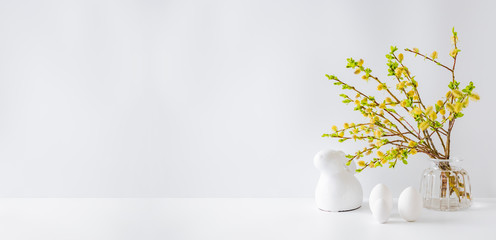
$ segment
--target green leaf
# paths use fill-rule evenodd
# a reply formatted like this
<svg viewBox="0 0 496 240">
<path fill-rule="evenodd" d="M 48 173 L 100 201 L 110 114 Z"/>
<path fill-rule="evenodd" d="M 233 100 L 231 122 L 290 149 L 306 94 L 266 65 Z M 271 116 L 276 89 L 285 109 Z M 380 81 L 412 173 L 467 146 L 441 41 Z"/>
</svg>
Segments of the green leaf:
<svg viewBox="0 0 496 240">
<path fill-rule="evenodd" d="M 403 159 L 402 160 L 403 164 L 407 165 L 408 164 L 407 160 Z"/>
<path fill-rule="evenodd" d="M 460 83 L 461 82 L 453 81 L 455 82 L 451 81 L 448 86 L 450 89 L 455 90 L 453 89 L 458 89 L 458 87 Z"/>
<path fill-rule="evenodd" d="M 461 91 L 468 94 L 470 94 L 471 93 L 474 88 L 475 90 L 475 87 L 472 81 Z"/>
<path fill-rule="evenodd" d="M 356 67 L 358 63 L 352 58 L 348 58 L 347 61 L 348 62 L 346 66 L 346 68 L 354 68 Z"/>
<path fill-rule="evenodd" d="M 395 46 L 391 46 L 390 49 L 391 47 L 391 52 L 390 53 L 392 54 L 399 49 Z"/>
<path fill-rule="evenodd" d="M 333 75 L 326 74 L 325 76 L 330 80 L 337 80 L 337 77 Z"/>
</svg>

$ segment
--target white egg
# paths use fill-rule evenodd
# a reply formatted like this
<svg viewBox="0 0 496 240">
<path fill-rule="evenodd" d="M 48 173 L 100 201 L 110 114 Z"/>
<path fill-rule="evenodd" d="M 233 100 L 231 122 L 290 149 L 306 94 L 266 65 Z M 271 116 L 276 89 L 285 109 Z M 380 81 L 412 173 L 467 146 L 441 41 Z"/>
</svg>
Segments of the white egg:
<svg viewBox="0 0 496 240">
<path fill-rule="evenodd" d="M 413 221 L 417 220 L 421 213 L 422 207 L 422 198 L 415 188 L 411 187 L 408 187 L 402 191 L 398 200 L 398 211 L 401 217 L 407 221 Z"/>
<path fill-rule="evenodd" d="M 375 201 L 379 199 L 383 199 L 386 201 L 389 211 L 391 211 L 393 207 L 393 201 L 392 194 L 388 187 L 385 185 L 381 183 L 382 184 L 377 184 L 372 190 L 369 197 L 369 206 L 371 210 L 373 205 Z"/>
<path fill-rule="evenodd" d="M 373 215 L 377 222 L 382 223 L 380 224 L 387 222 L 390 216 L 391 210 L 389 207 L 389 203 L 384 199 L 380 198 L 382 199 L 378 199 L 372 204 L 371 209 Z"/>
</svg>

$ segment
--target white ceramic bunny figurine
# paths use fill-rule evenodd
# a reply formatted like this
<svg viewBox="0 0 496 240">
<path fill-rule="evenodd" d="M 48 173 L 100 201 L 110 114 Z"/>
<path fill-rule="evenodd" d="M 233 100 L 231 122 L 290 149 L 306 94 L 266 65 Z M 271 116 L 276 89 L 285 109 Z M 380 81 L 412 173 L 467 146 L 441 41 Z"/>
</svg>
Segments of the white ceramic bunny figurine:
<svg viewBox="0 0 496 240">
<path fill-rule="evenodd" d="M 349 211 L 361 207 L 363 194 L 361 185 L 357 178 L 354 176 L 355 170 L 355 164 L 351 162 L 350 166 L 346 166 L 347 159 L 343 151 L 329 150 L 321 150 L 314 158 L 314 165 L 321 173 L 315 192 L 315 199 L 318 208 L 324 211 Z"/>
</svg>

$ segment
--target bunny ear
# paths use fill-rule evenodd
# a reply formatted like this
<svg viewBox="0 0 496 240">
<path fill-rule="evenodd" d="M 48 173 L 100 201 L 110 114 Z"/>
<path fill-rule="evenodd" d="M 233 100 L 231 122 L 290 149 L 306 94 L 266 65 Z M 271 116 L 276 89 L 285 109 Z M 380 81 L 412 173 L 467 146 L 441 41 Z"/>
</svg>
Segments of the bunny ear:
<svg viewBox="0 0 496 240">
<path fill-rule="evenodd" d="M 354 162 L 351 162 L 349 166 L 346 166 L 347 161 L 348 163 L 348 158 L 347 158 L 345 153 L 343 151 L 339 151 L 339 156 L 340 156 L 347 171 L 353 174 L 355 174 L 356 166 Z"/>
<path fill-rule="evenodd" d="M 347 161 L 346 154 L 342 151 L 338 151 L 338 154 L 340 158 L 341 158 L 344 163 L 348 162 Z"/>
</svg>

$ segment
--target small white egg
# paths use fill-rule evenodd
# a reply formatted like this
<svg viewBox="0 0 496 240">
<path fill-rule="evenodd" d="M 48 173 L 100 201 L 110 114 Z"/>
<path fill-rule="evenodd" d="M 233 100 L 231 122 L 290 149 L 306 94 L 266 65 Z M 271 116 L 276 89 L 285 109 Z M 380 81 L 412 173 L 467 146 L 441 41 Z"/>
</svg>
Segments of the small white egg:
<svg viewBox="0 0 496 240">
<path fill-rule="evenodd" d="M 371 210 L 374 217 L 377 222 L 382 223 L 380 224 L 386 223 L 390 216 L 391 210 L 389 207 L 389 203 L 384 199 L 377 199 L 373 204 L 371 207 Z"/>
<path fill-rule="evenodd" d="M 422 196 L 418 193 L 416 189 L 410 186 L 402 191 L 399 197 L 398 202 L 398 211 L 401 217 L 407 221 L 413 221 L 417 220 L 421 213 L 422 207 Z"/>
<path fill-rule="evenodd" d="M 389 211 L 391 211 L 393 207 L 393 201 L 392 194 L 388 187 L 385 185 L 381 183 L 382 184 L 377 184 L 372 190 L 369 197 L 369 206 L 371 210 L 373 205 L 375 201 L 379 199 L 383 199 L 386 201 Z"/>
</svg>

